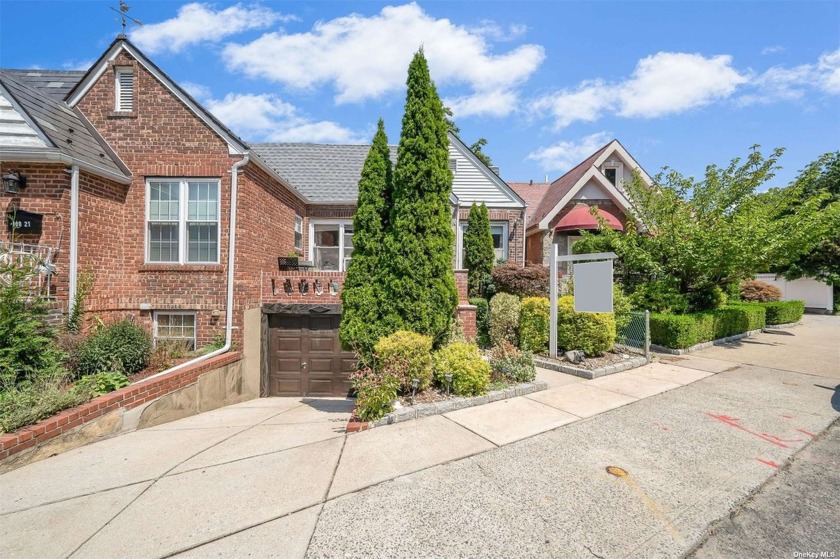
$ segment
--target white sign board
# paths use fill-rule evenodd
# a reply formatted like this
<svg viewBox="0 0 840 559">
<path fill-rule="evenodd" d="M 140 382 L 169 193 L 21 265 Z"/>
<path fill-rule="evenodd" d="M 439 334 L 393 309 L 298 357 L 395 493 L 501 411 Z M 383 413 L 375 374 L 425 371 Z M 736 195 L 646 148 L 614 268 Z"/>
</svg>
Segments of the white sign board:
<svg viewBox="0 0 840 559">
<path fill-rule="evenodd" d="M 575 312 L 608 313 L 613 311 L 613 263 L 613 260 L 573 263 L 574 299 Z"/>
</svg>

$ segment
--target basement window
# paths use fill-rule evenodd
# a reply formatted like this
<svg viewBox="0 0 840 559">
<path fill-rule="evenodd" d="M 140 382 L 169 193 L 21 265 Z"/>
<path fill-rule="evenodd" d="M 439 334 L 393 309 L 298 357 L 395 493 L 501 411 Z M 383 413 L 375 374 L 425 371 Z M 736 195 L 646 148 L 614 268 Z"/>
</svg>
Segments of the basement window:
<svg viewBox="0 0 840 559">
<path fill-rule="evenodd" d="M 165 343 L 182 344 L 192 350 L 196 348 L 196 316 L 195 312 L 174 311 L 154 312 L 154 344 Z"/>
<path fill-rule="evenodd" d="M 133 69 L 129 67 L 116 68 L 116 83 L 115 87 L 116 95 L 116 105 L 115 110 L 118 112 L 130 112 L 134 110 L 134 90 Z"/>
</svg>

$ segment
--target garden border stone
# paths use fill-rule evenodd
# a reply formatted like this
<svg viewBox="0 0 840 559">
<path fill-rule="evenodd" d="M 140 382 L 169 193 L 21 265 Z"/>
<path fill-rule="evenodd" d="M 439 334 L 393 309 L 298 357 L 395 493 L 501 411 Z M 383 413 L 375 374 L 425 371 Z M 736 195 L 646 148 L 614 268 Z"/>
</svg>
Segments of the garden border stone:
<svg viewBox="0 0 840 559">
<path fill-rule="evenodd" d="M 622 362 L 591 370 L 577 367 L 553 361 L 542 359 L 540 357 L 534 356 L 534 364 L 539 367 L 572 375 L 589 380 L 633 369 L 648 364 L 649 360 L 642 356 L 630 358 Z"/>
<path fill-rule="evenodd" d="M 796 322 L 771 325 L 765 325 L 764 330 L 776 330 L 790 328 L 801 324 L 801 320 Z"/>
<path fill-rule="evenodd" d="M 536 381 L 529 383 L 523 383 L 502 389 L 491 391 L 483 395 L 466 398 L 457 397 L 440 402 L 421 404 L 401 408 L 393 411 L 378 420 L 366 423 L 365 427 L 357 429 L 348 428 L 348 432 L 371 429 L 371 428 L 399 423 L 405 421 L 442 414 L 457 410 L 486 404 L 537 392 L 548 389 L 547 383 L 543 381 Z"/>
</svg>

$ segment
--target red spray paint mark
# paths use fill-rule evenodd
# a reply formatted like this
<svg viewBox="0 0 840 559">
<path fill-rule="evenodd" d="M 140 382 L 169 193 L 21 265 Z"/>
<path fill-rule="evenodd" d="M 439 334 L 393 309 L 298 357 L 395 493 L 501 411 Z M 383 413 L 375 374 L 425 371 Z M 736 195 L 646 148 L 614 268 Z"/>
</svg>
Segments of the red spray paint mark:
<svg viewBox="0 0 840 559">
<path fill-rule="evenodd" d="M 812 438 L 815 438 L 816 435 L 806 430 L 802 429 L 796 429 L 796 431 L 800 432 Z"/>
<path fill-rule="evenodd" d="M 765 433 L 764 435 L 775 440 L 779 442 L 801 442 L 804 440 L 800 439 L 783 439 L 773 435 L 769 435 Z"/>
<path fill-rule="evenodd" d="M 778 468 L 779 466 L 777 463 L 759 458 L 755 459 L 762 463 L 775 468 Z"/>
<path fill-rule="evenodd" d="M 657 422 L 655 422 L 652 424 L 660 428 L 662 430 L 667 431 L 670 429 L 667 427 L 663 426 Z"/>
<path fill-rule="evenodd" d="M 724 415 L 717 415 L 709 412 L 704 412 L 709 416 L 713 418 L 729 425 L 732 427 L 742 430 L 752 435 L 762 439 L 770 443 L 783 448 L 789 448 L 786 444 L 774 437 L 762 433 L 758 433 L 744 427 L 738 423 L 739 419 Z"/>
<path fill-rule="evenodd" d="M 782 418 L 788 419 L 792 419 L 794 417 L 790 415 L 781 415 Z"/>
</svg>

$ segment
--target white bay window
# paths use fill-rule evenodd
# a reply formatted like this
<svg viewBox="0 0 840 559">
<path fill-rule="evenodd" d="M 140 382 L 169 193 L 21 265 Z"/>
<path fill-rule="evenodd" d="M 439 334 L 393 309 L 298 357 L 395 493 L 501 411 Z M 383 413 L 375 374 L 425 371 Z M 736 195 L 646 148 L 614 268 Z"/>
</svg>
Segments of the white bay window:
<svg viewBox="0 0 840 559">
<path fill-rule="evenodd" d="M 186 263 L 215 264 L 219 262 L 220 226 L 220 184 L 219 180 L 197 179 L 149 179 L 147 183 L 147 238 L 146 261 L 150 263 Z"/>
</svg>

